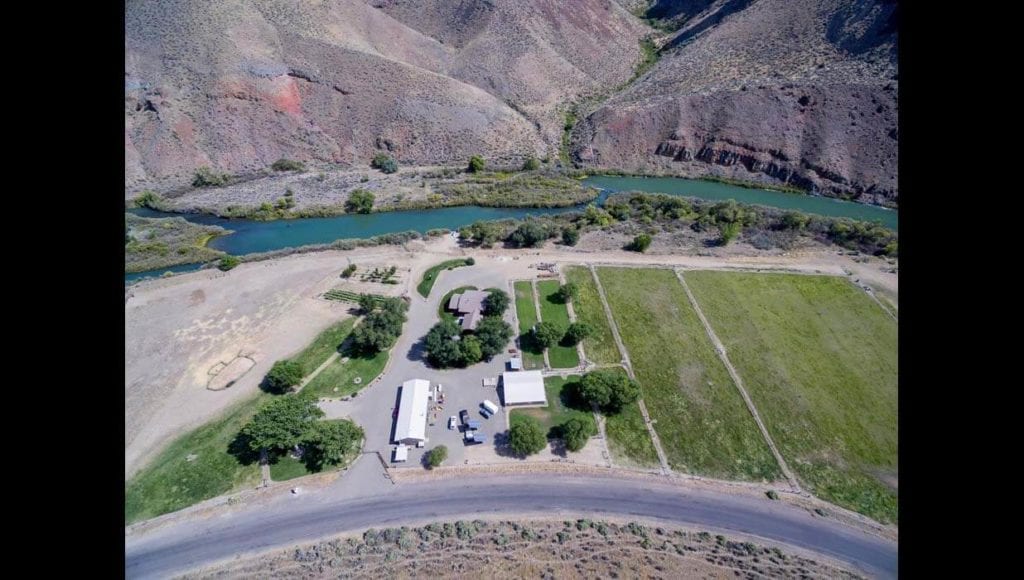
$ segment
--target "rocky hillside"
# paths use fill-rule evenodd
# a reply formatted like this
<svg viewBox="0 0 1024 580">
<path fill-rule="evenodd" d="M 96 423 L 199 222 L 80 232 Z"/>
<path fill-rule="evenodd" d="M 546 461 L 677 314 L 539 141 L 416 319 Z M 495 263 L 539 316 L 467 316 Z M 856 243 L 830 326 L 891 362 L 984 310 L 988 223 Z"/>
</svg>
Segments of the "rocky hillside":
<svg viewBox="0 0 1024 580">
<path fill-rule="evenodd" d="M 898 135 L 897 2 L 871 0 L 656 0 L 647 12 L 677 30 L 662 38 L 661 60 L 638 81 L 592 110 L 573 132 L 573 151 L 576 162 L 590 166 L 699 175 L 712 174 L 740 179 L 790 184 L 864 202 L 898 205 L 897 164 Z"/>
<path fill-rule="evenodd" d="M 650 30 L 614 0 L 573 0 L 571 10 L 562 0 L 341 0 L 296 2 L 277 0 L 129 0 L 126 5 L 125 120 L 126 194 L 147 187 L 165 188 L 186 184 L 199 165 L 236 174 L 264 168 L 280 157 L 363 166 L 380 150 L 390 151 L 403 164 L 463 161 L 474 153 L 499 161 L 557 154 L 566 104 L 629 80 L 641 56 L 639 41 Z"/>
</svg>

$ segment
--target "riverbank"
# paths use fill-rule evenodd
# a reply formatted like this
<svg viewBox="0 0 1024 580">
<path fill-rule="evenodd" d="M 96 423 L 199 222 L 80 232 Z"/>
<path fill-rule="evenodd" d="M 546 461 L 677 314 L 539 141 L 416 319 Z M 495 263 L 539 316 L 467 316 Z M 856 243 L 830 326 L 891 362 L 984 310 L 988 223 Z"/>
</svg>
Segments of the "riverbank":
<svg viewBox="0 0 1024 580">
<path fill-rule="evenodd" d="M 137 273 L 162 269 L 190 264 L 205 263 L 219 258 L 226 253 L 208 247 L 209 242 L 219 236 L 228 235 L 232 231 L 215 225 L 200 225 L 187 221 L 184 217 L 164 218 L 149 218 L 126 213 L 125 273 Z"/>
</svg>

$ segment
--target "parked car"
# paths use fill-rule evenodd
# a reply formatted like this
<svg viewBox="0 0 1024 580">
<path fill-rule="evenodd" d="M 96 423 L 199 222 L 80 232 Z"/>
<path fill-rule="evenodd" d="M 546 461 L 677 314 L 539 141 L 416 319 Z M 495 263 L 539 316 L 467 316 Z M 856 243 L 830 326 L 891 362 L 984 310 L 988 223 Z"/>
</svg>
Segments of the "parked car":
<svg viewBox="0 0 1024 580">
<path fill-rule="evenodd" d="M 467 423 L 467 429 L 470 430 L 475 430 L 480 429 L 481 425 L 480 421 L 476 419 L 470 419 Z"/>
<path fill-rule="evenodd" d="M 464 437 L 464 444 L 469 445 L 484 443 L 486 442 L 486 435 L 477 431 L 466 430 Z"/>
<path fill-rule="evenodd" d="M 495 414 L 499 411 L 497 405 L 489 400 L 484 400 L 482 404 L 481 404 L 483 408 L 487 409 L 491 414 Z"/>
<path fill-rule="evenodd" d="M 485 419 L 489 419 L 492 415 L 489 410 L 483 407 L 480 407 L 479 412 Z"/>
<path fill-rule="evenodd" d="M 457 417 L 453 415 L 449 419 L 449 421 L 448 426 L 449 430 L 453 430 L 456 428 L 457 422 Z"/>
<path fill-rule="evenodd" d="M 468 410 L 464 409 L 460 411 L 459 415 L 461 423 L 465 425 L 469 420 L 469 415 Z"/>
</svg>

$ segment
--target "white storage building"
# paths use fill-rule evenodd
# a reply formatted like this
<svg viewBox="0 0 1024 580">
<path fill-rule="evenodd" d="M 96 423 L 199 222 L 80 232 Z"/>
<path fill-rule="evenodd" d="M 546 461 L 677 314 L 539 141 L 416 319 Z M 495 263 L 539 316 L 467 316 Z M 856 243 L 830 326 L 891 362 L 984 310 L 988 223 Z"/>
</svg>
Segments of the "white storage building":
<svg viewBox="0 0 1024 580">
<path fill-rule="evenodd" d="M 505 406 L 548 406 L 542 373 L 538 370 L 533 371 L 506 372 L 502 373 L 503 394 Z"/>
<path fill-rule="evenodd" d="M 403 443 L 413 445 L 426 441 L 425 431 L 426 427 L 430 386 L 429 380 L 413 379 L 403 382 L 395 434 L 395 443 Z"/>
</svg>

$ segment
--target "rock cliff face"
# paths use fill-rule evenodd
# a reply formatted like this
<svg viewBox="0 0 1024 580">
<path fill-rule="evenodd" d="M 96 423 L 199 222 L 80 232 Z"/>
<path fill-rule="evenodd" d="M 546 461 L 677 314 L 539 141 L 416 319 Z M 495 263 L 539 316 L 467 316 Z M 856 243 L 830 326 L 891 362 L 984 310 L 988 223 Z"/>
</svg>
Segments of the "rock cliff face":
<svg viewBox="0 0 1024 580">
<path fill-rule="evenodd" d="M 403 164 L 463 161 L 475 153 L 497 160 L 555 153 L 561 132 L 560 106 L 628 79 L 640 58 L 639 41 L 647 28 L 613 0 L 574 0 L 571 11 L 559 0 L 474 1 L 468 0 L 347 0 L 290 2 L 261 0 L 136 0 L 126 4 L 125 121 L 126 193 L 145 186 L 170 187 L 187 183 L 198 166 L 237 173 L 264 168 L 278 158 L 366 165 L 378 150 L 391 151 Z"/>
<path fill-rule="evenodd" d="M 898 81 L 896 73 L 896 6 L 895 2 L 806 0 L 720 0 L 716 1 L 658 1 L 650 10 L 682 26 L 666 40 L 661 60 L 645 76 L 589 113 L 573 133 L 573 150 L 576 161 L 589 166 L 715 175 L 769 183 L 783 183 L 840 197 L 893 206 L 898 205 Z"/>
</svg>

